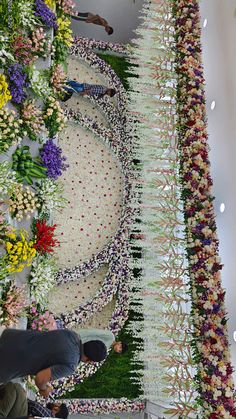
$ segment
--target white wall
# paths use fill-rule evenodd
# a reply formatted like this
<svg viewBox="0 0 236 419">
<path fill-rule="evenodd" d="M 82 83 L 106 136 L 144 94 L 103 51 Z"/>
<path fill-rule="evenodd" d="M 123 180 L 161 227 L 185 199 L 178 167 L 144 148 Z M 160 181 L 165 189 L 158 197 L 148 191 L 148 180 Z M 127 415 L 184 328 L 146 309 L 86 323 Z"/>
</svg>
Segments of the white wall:
<svg viewBox="0 0 236 419">
<path fill-rule="evenodd" d="M 224 265 L 223 272 L 223 285 L 226 289 L 226 306 L 229 316 L 229 334 L 234 367 L 236 368 L 236 344 L 233 340 L 233 332 L 236 328 L 236 208 L 236 137 L 235 133 L 236 121 L 236 53 L 235 49 L 236 35 L 236 21 L 235 17 L 236 5 L 236 0 L 202 0 L 201 5 L 202 22 L 207 17 L 208 23 L 203 32 L 203 50 L 206 84 L 209 141 L 211 149 L 210 155 L 211 165 L 211 171 L 214 183 L 215 207 L 217 218 L 218 233 L 220 241 L 220 254 Z M 221 202 L 225 202 L 226 208 L 224 213 L 220 214 L 219 207 Z M 214 110 L 210 111 L 210 104 L 213 99 L 217 102 Z"/>
<path fill-rule="evenodd" d="M 108 21 L 109 25 L 113 27 L 114 31 L 112 35 L 108 36 L 103 28 L 93 24 L 89 24 L 78 21 L 72 21 L 72 27 L 74 34 L 106 41 L 125 43 L 135 36 L 132 31 L 138 26 L 139 22 L 138 15 L 138 11 L 142 8 L 143 0 L 75 0 L 77 10 L 81 12 L 91 12 L 99 15 L 103 17 Z"/>
</svg>

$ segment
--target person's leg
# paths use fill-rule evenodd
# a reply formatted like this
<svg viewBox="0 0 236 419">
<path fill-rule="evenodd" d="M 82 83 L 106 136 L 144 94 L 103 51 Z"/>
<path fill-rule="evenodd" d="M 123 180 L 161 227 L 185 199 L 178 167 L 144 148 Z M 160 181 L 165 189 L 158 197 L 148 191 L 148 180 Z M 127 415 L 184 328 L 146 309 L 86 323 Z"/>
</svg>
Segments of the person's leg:
<svg viewBox="0 0 236 419">
<path fill-rule="evenodd" d="M 77 93 L 80 93 L 84 91 L 84 85 L 83 83 L 79 83 L 73 80 L 69 80 L 65 83 L 70 87 L 71 87 L 71 89 Z"/>
<path fill-rule="evenodd" d="M 13 383 L 7 383 L 6 385 L 2 385 L 1 387 L 0 394 L 0 416 L 6 417 L 10 416 L 9 414 L 11 411 L 15 403 L 17 398 L 17 394 L 16 389 Z"/>
<path fill-rule="evenodd" d="M 86 19 L 89 15 L 88 11 L 87 13 L 83 13 L 79 12 L 78 11 L 77 16 L 82 17 L 86 17 Z"/>
<path fill-rule="evenodd" d="M 86 18 L 87 19 L 89 15 L 88 11 L 87 13 L 76 12 L 76 14 L 71 15 L 71 18 L 78 21 L 82 21 L 86 22 Z"/>
<path fill-rule="evenodd" d="M 10 412 L 9 413 L 9 417 L 13 417 L 11 418 L 25 416 L 28 414 L 28 405 L 26 393 L 24 389 L 19 383 L 15 383 L 14 386 L 15 386 L 16 394 L 16 399 L 14 404 Z"/>
</svg>

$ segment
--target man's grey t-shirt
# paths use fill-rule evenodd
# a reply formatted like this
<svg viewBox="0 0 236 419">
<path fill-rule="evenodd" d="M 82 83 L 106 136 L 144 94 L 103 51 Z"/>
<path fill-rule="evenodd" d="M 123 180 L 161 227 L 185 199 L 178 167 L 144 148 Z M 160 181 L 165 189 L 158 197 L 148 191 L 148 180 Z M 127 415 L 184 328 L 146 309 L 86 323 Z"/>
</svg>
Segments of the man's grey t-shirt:
<svg viewBox="0 0 236 419">
<path fill-rule="evenodd" d="M 35 375 L 42 370 L 50 367 L 52 372 L 52 380 L 73 374 L 79 362 L 80 362 L 82 345 L 79 336 L 74 332 L 66 329 L 46 332 L 42 332 L 27 330 L 6 329 L 2 334 L 0 341 L 0 382 L 7 382 L 15 378 L 22 377 L 29 375 Z"/>
</svg>

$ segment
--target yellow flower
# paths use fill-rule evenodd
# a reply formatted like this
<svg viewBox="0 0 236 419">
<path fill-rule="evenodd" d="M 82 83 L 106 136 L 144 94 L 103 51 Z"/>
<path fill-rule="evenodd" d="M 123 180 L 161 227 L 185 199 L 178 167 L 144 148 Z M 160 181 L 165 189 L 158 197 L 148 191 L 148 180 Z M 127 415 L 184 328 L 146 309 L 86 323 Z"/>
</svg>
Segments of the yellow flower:
<svg viewBox="0 0 236 419">
<path fill-rule="evenodd" d="M 2 74 L 0 74 L 0 110 L 8 101 L 8 100 L 12 99 L 11 93 L 10 92 L 8 88 L 8 84 L 7 84 L 5 76 Z"/>
<path fill-rule="evenodd" d="M 6 242 L 6 249 L 8 253 L 9 253 L 11 249 L 13 246 L 10 242 Z"/>
<path fill-rule="evenodd" d="M 70 29 L 69 28 L 71 21 L 70 23 L 70 19 L 66 18 L 62 19 L 63 18 L 58 18 L 57 21 L 58 28 L 56 38 L 57 38 L 65 44 L 65 45 L 69 47 L 72 45 L 73 39 L 72 34 L 72 30 Z"/>
<path fill-rule="evenodd" d="M 56 8 L 55 7 L 55 0 L 45 0 L 45 4 L 52 9 Z"/>
<path fill-rule="evenodd" d="M 14 233 L 10 233 L 7 235 L 10 239 L 15 240 L 16 240 L 16 235 Z"/>
<path fill-rule="evenodd" d="M 8 272 L 12 273 L 17 272 L 21 272 L 26 266 L 30 266 L 31 261 L 36 255 L 36 249 L 33 248 L 34 244 L 34 241 L 27 242 L 27 232 L 21 231 L 18 234 L 22 240 L 20 240 L 15 233 L 11 238 L 16 243 L 6 242 L 6 249 L 7 253 L 6 257 L 6 261 L 8 265 Z"/>
</svg>

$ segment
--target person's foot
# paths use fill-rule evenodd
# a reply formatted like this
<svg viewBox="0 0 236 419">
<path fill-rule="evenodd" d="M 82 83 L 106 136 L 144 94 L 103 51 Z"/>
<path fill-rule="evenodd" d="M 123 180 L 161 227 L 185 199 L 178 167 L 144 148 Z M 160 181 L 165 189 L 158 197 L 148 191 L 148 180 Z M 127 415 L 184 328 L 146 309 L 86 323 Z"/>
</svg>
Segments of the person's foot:
<svg viewBox="0 0 236 419">
<path fill-rule="evenodd" d="M 73 94 L 73 92 L 67 92 L 69 93 L 64 93 L 66 94 L 62 97 L 64 98 L 61 98 L 61 101 L 64 102 L 68 101 L 72 96 Z"/>
</svg>

